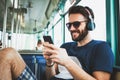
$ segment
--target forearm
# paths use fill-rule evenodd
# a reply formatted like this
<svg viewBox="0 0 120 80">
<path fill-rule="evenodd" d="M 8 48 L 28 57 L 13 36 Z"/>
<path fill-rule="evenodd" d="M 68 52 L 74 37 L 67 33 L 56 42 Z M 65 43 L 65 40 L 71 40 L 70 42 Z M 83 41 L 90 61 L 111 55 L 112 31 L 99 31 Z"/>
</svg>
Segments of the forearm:
<svg viewBox="0 0 120 80">
<path fill-rule="evenodd" d="M 55 67 L 55 65 L 51 66 L 46 66 L 46 76 L 47 80 L 51 80 L 49 79 L 56 74 Z"/>
<path fill-rule="evenodd" d="M 96 79 L 87 73 L 73 61 L 72 60 L 68 60 L 70 61 L 66 63 L 68 64 L 65 64 L 65 66 L 71 74 L 73 76 L 74 80 L 96 80 Z"/>
</svg>

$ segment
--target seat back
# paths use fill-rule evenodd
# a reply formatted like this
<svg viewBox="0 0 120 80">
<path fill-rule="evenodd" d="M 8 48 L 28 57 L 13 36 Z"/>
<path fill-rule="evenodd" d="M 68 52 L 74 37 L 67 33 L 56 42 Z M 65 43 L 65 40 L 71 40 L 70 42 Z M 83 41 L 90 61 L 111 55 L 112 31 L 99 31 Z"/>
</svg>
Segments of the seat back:
<svg viewBox="0 0 120 80">
<path fill-rule="evenodd" d="M 120 80 L 120 67 L 116 66 L 113 67 L 113 72 L 111 76 L 111 79 L 109 80 Z"/>
</svg>

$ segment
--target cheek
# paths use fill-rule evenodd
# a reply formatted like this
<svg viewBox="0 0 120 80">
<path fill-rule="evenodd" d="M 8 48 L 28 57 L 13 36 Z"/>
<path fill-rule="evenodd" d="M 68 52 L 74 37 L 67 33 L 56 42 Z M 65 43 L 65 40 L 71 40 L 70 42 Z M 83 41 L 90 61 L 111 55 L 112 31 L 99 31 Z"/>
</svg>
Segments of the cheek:
<svg viewBox="0 0 120 80">
<path fill-rule="evenodd" d="M 86 28 L 86 24 L 81 24 L 79 28 L 77 28 L 81 31 L 85 29 Z"/>
</svg>

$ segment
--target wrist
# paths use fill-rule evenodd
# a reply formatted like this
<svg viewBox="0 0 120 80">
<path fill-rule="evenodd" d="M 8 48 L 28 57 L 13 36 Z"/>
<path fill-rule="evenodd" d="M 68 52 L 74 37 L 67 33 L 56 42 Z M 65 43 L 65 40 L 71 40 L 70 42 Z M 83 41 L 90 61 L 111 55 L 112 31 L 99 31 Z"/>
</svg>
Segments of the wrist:
<svg viewBox="0 0 120 80">
<path fill-rule="evenodd" d="M 64 64 L 65 67 L 68 68 L 66 67 L 71 67 L 72 64 L 73 66 L 74 61 L 70 59 L 70 61 L 69 59 L 66 63 L 68 64 Z"/>
<path fill-rule="evenodd" d="M 49 64 L 46 62 L 46 66 L 49 67 L 55 66 L 53 65 L 56 63 L 53 62 Z"/>
<path fill-rule="evenodd" d="M 46 65 L 47 67 L 51 67 L 54 66 L 55 63 L 54 62 L 50 64 L 45 63 L 47 64 Z"/>
<path fill-rule="evenodd" d="M 52 67 L 55 63 L 50 60 L 46 60 L 46 66 L 48 67 Z"/>
</svg>

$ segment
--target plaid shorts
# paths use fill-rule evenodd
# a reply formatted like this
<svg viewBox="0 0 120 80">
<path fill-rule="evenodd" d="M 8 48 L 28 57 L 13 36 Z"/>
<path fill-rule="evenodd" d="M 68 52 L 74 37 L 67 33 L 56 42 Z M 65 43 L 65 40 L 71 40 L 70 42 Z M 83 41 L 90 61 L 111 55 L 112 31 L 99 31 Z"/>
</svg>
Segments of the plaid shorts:
<svg viewBox="0 0 120 80">
<path fill-rule="evenodd" d="M 16 80 L 37 80 L 37 79 L 33 73 L 27 65 L 24 70 L 21 74 Z"/>
</svg>

